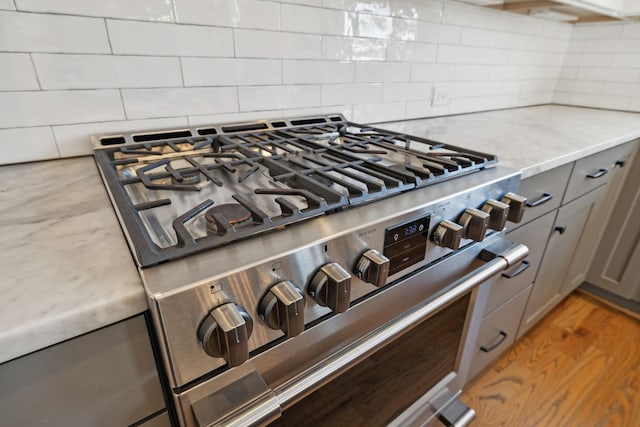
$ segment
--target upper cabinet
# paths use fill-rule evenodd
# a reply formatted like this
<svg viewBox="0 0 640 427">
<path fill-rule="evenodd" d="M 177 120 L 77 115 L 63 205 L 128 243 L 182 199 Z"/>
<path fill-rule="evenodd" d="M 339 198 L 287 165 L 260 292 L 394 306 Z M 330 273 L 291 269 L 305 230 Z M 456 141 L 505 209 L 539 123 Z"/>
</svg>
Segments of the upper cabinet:
<svg viewBox="0 0 640 427">
<path fill-rule="evenodd" d="M 640 0 L 519 0 L 464 0 L 469 3 L 520 14 L 536 16 L 542 18 L 573 23 L 636 19 L 640 18 Z"/>
</svg>

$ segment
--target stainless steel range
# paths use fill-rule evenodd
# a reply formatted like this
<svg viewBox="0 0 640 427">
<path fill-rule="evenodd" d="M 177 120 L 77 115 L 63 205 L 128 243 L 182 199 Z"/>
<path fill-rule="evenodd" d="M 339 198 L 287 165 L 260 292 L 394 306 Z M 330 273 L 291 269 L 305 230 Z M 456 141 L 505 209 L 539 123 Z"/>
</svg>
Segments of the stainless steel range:
<svg viewBox="0 0 640 427">
<path fill-rule="evenodd" d="M 433 422 L 464 426 L 474 413 L 456 398 L 464 382 L 491 278 L 525 258 L 528 249 L 503 239 L 506 222 L 521 220 L 525 201 L 516 194 L 520 174 L 497 166 L 497 157 L 433 141 L 351 123 L 338 114 L 318 117 L 233 124 L 198 128 L 93 136 L 95 158 L 142 276 L 174 406 L 174 422 L 187 426 L 272 424 L 287 425 L 418 425 Z"/>
</svg>

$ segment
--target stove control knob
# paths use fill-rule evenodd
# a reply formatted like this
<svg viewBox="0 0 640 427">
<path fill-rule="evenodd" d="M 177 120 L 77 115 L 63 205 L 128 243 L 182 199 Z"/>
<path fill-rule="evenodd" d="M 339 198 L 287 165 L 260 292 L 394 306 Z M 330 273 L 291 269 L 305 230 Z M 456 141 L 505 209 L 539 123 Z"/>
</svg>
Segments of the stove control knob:
<svg viewBox="0 0 640 427">
<path fill-rule="evenodd" d="M 467 208 L 460 217 L 460 223 L 464 229 L 462 238 L 470 239 L 479 242 L 483 240 L 487 230 L 489 222 L 490 214 L 474 208 Z"/>
<path fill-rule="evenodd" d="M 443 220 L 437 226 L 432 234 L 431 238 L 434 243 L 439 246 L 449 248 L 455 250 L 459 248 L 464 228 L 456 223 L 445 220 Z"/>
<path fill-rule="evenodd" d="M 527 199 L 524 197 L 511 192 L 505 194 L 500 201 L 509 205 L 509 213 L 507 219 L 514 223 L 518 223 L 522 221 L 523 216 Z"/>
<path fill-rule="evenodd" d="M 241 307 L 233 303 L 226 303 L 212 310 L 209 314 L 202 322 L 198 330 L 198 336 L 203 348 L 207 354 L 213 357 L 223 357 L 230 367 L 239 366 L 249 358 L 248 340 L 253 328 L 253 323 L 248 313 Z"/>
<path fill-rule="evenodd" d="M 305 301 L 303 292 L 290 281 L 281 281 L 270 288 L 269 292 L 264 296 L 259 305 L 258 312 L 261 317 L 270 329 L 281 329 L 289 338 L 298 335 L 304 331 L 304 311 Z"/>
<path fill-rule="evenodd" d="M 482 207 L 481 210 L 489 214 L 490 215 L 489 222 L 489 228 L 494 229 L 492 230 L 500 231 L 504 229 L 508 216 L 511 207 L 507 204 L 493 199 L 489 199 Z"/>
<path fill-rule="evenodd" d="M 378 251 L 374 249 L 370 249 L 362 254 L 355 268 L 355 272 L 360 279 L 377 287 L 385 286 L 388 277 L 390 260 Z"/>
<path fill-rule="evenodd" d="M 351 275 L 337 263 L 331 262 L 321 267 L 316 273 L 309 284 L 308 291 L 309 293 L 319 305 L 329 307 L 334 313 L 341 313 L 347 310 L 350 302 L 351 282 Z"/>
</svg>

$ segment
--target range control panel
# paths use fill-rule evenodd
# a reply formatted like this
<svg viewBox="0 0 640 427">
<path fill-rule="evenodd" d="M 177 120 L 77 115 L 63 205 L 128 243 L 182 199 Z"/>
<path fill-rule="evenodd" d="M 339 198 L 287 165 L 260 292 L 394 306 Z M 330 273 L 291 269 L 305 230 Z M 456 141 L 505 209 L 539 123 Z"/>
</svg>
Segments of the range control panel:
<svg viewBox="0 0 640 427">
<path fill-rule="evenodd" d="M 392 275 L 406 268 L 423 260 L 425 256 L 430 220 L 430 216 L 427 215 L 386 229 L 384 242 L 383 253 L 390 260 L 389 275 Z"/>
</svg>

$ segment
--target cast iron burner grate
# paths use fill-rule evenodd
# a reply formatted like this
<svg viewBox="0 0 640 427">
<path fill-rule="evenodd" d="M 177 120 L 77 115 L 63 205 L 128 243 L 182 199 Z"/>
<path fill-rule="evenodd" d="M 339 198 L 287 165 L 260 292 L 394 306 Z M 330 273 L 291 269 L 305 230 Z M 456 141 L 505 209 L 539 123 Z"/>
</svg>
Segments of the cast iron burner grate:
<svg viewBox="0 0 640 427">
<path fill-rule="evenodd" d="M 307 119 L 268 121 L 151 133 L 93 137 L 96 160 L 140 265 L 144 267 L 220 246 L 265 232 L 278 230 L 300 221 L 373 201 L 473 172 L 497 163 L 496 156 L 471 151 L 426 139 L 359 125 L 334 115 Z M 242 213 L 242 220 L 237 220 L 227 205 L 232 205 Z"/>
</svg>

